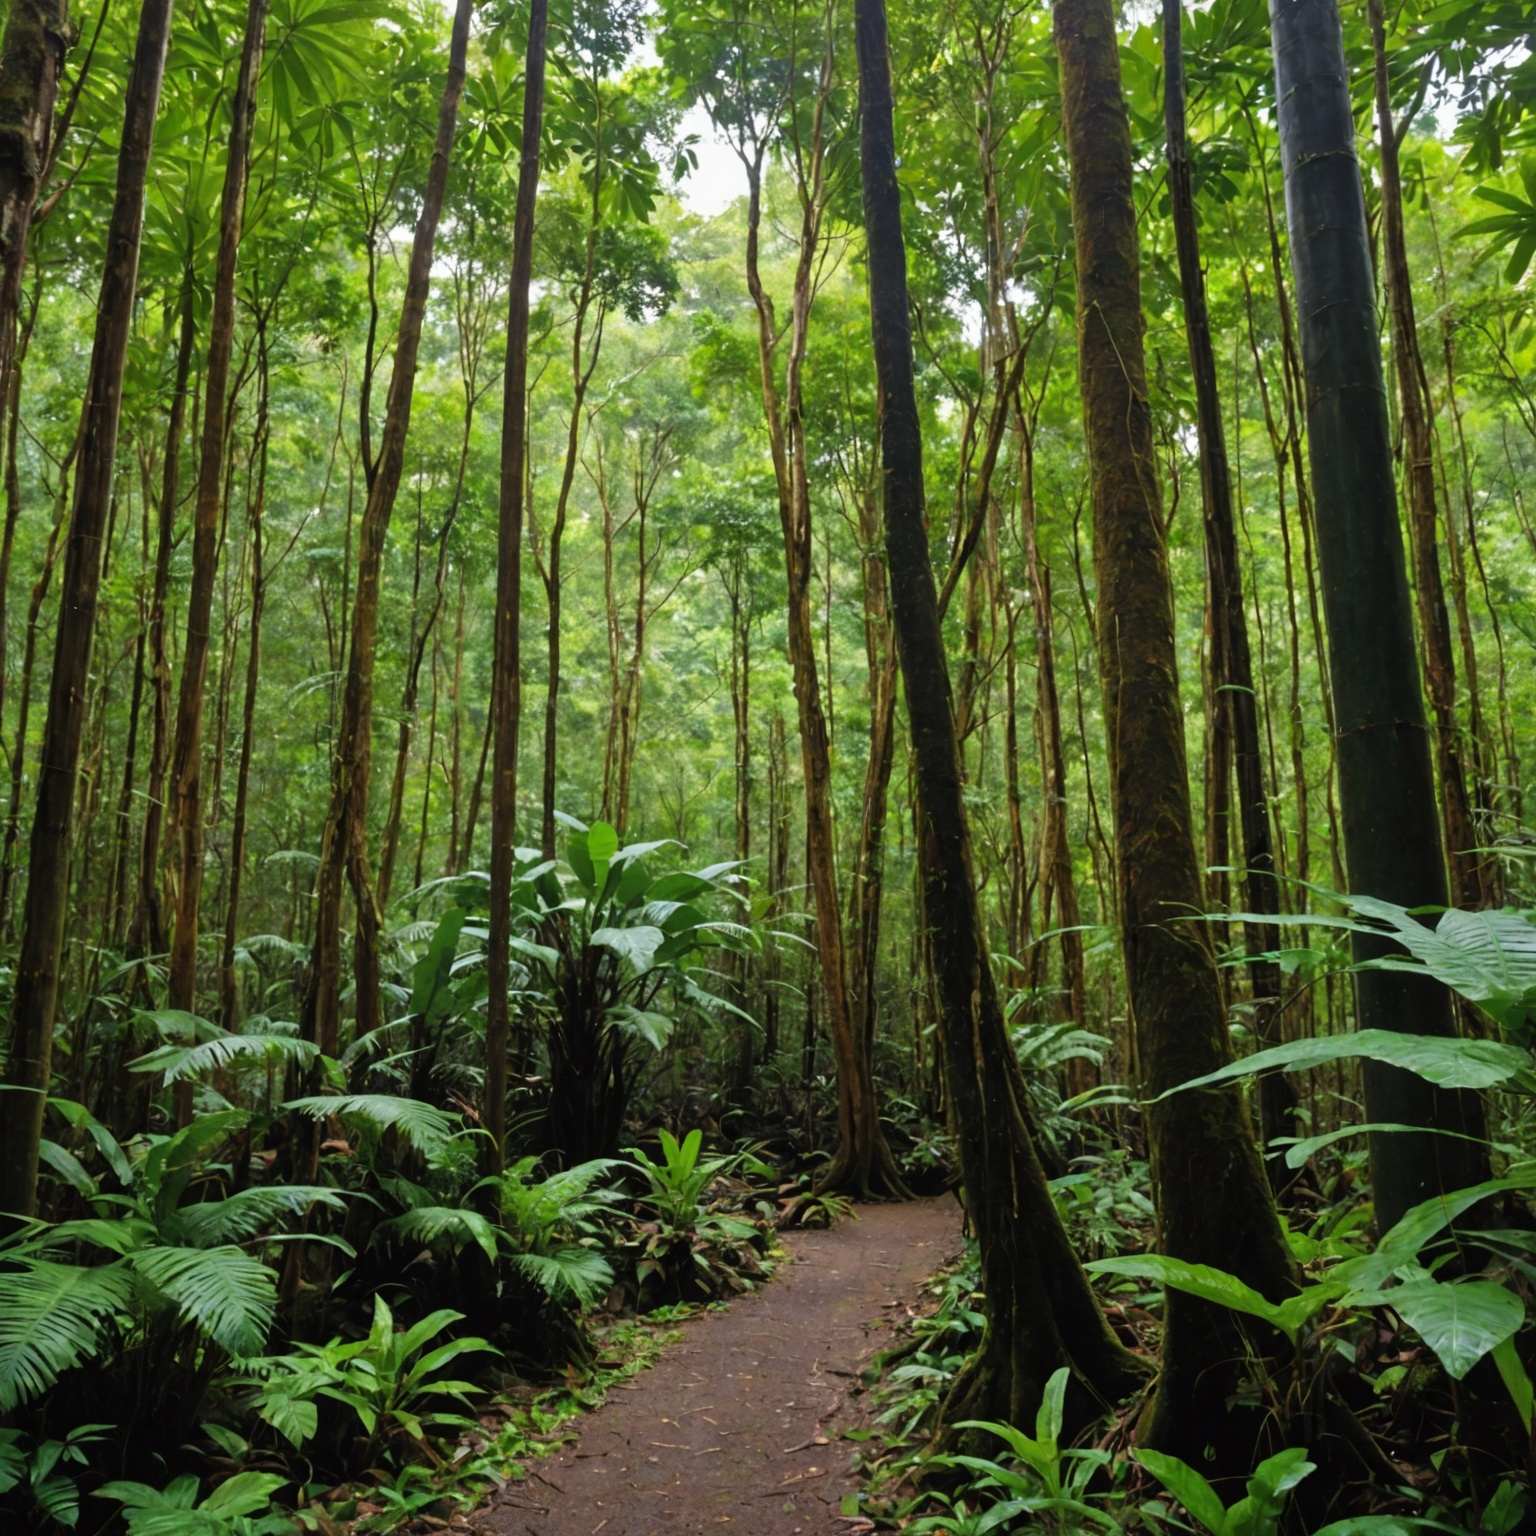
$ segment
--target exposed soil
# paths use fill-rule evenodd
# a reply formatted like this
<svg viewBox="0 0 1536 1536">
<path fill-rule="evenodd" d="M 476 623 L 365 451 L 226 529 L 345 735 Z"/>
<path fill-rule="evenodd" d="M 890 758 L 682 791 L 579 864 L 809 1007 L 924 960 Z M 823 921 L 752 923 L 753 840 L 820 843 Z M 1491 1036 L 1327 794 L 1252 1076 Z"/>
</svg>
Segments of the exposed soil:
<svg viewBox="0 0 1536 1536">
<path fill-rule="evenodd" d="M 861 1421 L 850 1393 L 871 1353 L 886 1344 L 925 1280 L 961 1250 L 960 1212 L 953 1197 L 865 1207 L 829 1231 L 785 1234 L 789 1257 L 769 1283 L 720 1311 L 692 1319 L 654 1367 L 613 1391 L 605 1403 L 582 1422 L 579 1441 L 533 1466 L 527 1481 L 509 1490 L 475 1521 L 482 1536 L 682 1536 L 730 1529 L 744 1536 L 824 1536 L 857 1528 L 839 1514 L 840 1500 L 858 1485 L 850 1469 L 854 1447 L 837 1436 Z"/>
</svg>

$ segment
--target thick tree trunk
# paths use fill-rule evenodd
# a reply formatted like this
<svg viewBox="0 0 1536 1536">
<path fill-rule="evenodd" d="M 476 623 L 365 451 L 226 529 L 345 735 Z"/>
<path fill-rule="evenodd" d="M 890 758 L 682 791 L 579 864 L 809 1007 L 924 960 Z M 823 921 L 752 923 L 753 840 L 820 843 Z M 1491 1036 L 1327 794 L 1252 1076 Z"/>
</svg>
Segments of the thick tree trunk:
<svg viewBox="0 0 1536 1536">
<path fill-rule="evenodd" d="M 860 84 L 861 158 L 874 351 L 879 390 L 886 543 L 894 620 L 919 789 L 920 849 L 936 980 L 942 1001 L 939 1023 L 969 1208 L 980 1245 L 989 1328 L 979 1365 L 960 1379 L 946 1411 L 948 1418 L 992 1417 L 1025 1423 L 1052 1371 L 1070 1361 L 1083 1385 L 1100 1401 L 1113 1401 L 1144 1379 L 1145 1367 L 1115 1342 L 1071 1249 L 1034 1150 L 1017 1069 L 994 984 L 977 902 L 951 693 L 925 525 L 921 439 L 915 395 L 884 0 L 859 0 L 855 15 Z"/>
<path fill-rule="evenodd" d="M 1186 129 L 1180 0 L 1163 0 L 1165 119 L 1170 198 L 1176 239 L 1186 332 L 1197 403 L 1197 423 L 1213 638 L 1211 675 L 1216 708 L 1225 716 L 1237 786 L 1239 826 L 1244 867 L 1242 886 L 1245 909 L 1261 917 L 1244 928 L 1250 952 L 1256 957 L 1278 950 L 1281 936 L 1275 919 L 1280 910 L 1258 712 L 1237 545 L 1229 467 L 1199 245 Z M 1249 962 L 1254 1031 L 1261 1044 L 1275 1044 L 1281 1041 L 1281 978 L 1277 963 L 1254 957 Z M 1296 1091 L 1288 1075 L 1276 1072 L 1260 1080 L 1262 1140 L 1295 1133 Z"/>
<path fill-rule="evenodd" d="M 1329 641 L 1345 854 L 1351 891 L 1411 906 L 1443 904 L 1447 891 L 1392 470 L 1390 432 L 1375 318 L 1375 295 L 1337 0 L 1271 0 L 1271 20 L 1287 210 L 1307 387 L 1307 431 Z M 1475 1144 L 1445 1136 L 1374 1135 L 1371 1150 L 1376 1217 L 1383 1231 L 1424 1198 L 1475 1182 L 1487 1165 Z M 1416 1076 L 1379 1063 L 1365 1063 L 1364 1074 L 1367 1119 L 1480 1134 L 1483 1114 L 1475 1095 L 1434 1088 Z M 1441 1036 L 1456 1033 L 1448 992 L 1436 982 L 1399 973 L 1370 970 L 1355 976 L 1358 1026 Z M 1380 951 L 1368 944 L 1356 943 L 1361 959 Z"/>
<path fill-rule="evenodd" d="M 511 885 L 514 861 L 521 681 L 520 618 L 525 465 L 527 445 L 527 373 L 534 225 L 543 123 L 548 15 L 547 0 L 531 0 L 524 80 L 521 147 L 509 289 L 500 467 L 498 557 L 490 733 L 493 742 L 491 881 L 489 897 L 488 974 L 484 1124 L 486 1129 L 485 1162 L 492 1172 L 500 1169 L 504 1154 L 509 1032 Z"/>
<path fill-rule="evenodd" d="M 176 853 L 175 912 L 170 951 L 168 997 L 171 1008 L 196 1013 L 197 955 L 204 856 L 203 713 L 214 587 L 219 561 L 219 527 L 223 501 L 236 305 L 236 282 L 244 200 L 269 0 L 249 0 L 240 66 L 231 111 L 229 150 L 220 208 L 219 238 L 205 373 L 201 451 L 193 524 L 192 577 L 188 596 L 185 641 L 171 767 L 171 831 Z M 176 1123 L 186 1125 L 192 1113 L 192 1083 L 188 1079 L 175 1086 Z"/>
<path fill-rule="evenodd" d="M 1145 372 L 1131 147 L 1111 0 L 1055 0 L 1054 29 L 1060 66 L 1076 252 L 1079 373 L 1092 486 L 1099 651 L 1115 825 L 1121 934 L 1142 1085 L 1149 1098 L 1224 1064 L 1231 1056 L 1221 991 L 1208 938 L 1186 915 L 1201 908 L 1202 889 L 1192 832 L 1183 715 L 1179 694 L 1170 577 Z M 1271 1298 L 1291 1288 L 1292 1266 L 1242 1097 L 1229 1086 L 1150 1108 L 1148 1123 L 1163 1250 L 1178 1258 L 1230 1269 Z M 1250 1454 L 1254 1425 L 1230 1410 L 1253 1341 L 1232 1313 L 1178 1292 L 1166 1294 L 1163 1370 L 1147 1419 L 1148 1442 L 1194 1459 L 1214 1442 L 1221 1454 Z"/>
<path fill-rule="evenodd" d="M 136 286 L 145 189 L 170 28 L 171 0 L 146 0 L 140 12 L 134 57 L 126 92 L 124 121 L 83 417 L 78 472 L 68 530 L 61 603 L 32 832 L 24 920 L 14 983 L 11 1039 L 4 1082 L 23 1091 L 0 1119 L 0 1210 L 29 1216 L 35 1209 L 38 1154 L 50 1077 L 54 1019 L 58 996 L 75 791 L 98 595 L 103 533 L 111 500 L 124 368 Z"/>
</svg>

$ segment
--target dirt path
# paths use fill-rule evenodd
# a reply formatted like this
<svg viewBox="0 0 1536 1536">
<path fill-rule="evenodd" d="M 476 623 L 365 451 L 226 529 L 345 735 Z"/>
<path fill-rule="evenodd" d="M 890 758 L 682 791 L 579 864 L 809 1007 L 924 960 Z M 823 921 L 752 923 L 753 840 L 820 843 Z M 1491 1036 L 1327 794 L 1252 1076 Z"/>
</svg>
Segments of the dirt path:
<svg viewBox="0 0 1536 1536">
<path fill-rule="evenodd" d="M 537 1475 L 507 1492 L 476 1521 L 481 1536 L 681 1536 L 734 1529 L 741 1536 L 827 1536 L 851 1528 L 839 1515 L 839 1500 L 857 1484 L 848 1469 L 853 1447 L 835 1438 L 837 1429 L 852 1421 L 846 1398 L 864 1360 L 883 1343 L 922 1282 L 961 1248 L 957 1202 L 948 1198 L 868 1207 L 830 1231 L 787 1234 L 790 1258 L 764 1288 L 690 1322 L 656 1366 L 615 1391 L 583 1424 L 579 1441 L 537 1465 Z"/>
</svg>

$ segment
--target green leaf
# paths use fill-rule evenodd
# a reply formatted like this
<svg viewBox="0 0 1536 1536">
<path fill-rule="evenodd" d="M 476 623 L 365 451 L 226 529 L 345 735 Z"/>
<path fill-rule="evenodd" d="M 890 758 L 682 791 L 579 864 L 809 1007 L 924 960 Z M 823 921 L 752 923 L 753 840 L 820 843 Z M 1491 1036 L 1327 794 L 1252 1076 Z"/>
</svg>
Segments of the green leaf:
<svg viewBox="0 0 1536 1536">
<path fill-rule="evenodd" d="M 443 1111 L 422 1101 L 406 1097 L 381 1094 L 350 1094 L 309 1096 L 288 1101 L 282 1107 L 320 1120 L 334 1116 L 344 1122 L 359 1123 L 380 1131 L 394 1130 L 416 1150 L 428 1156 L 440 1151 L 458 1133 L 453 1118 Z"/>
<path fill-rule="evenodd" d="M 232 1517 L 254 1514 L 264 1509 L 270 1504 L 272 1495 L 287 1482 L 286 1478 L 278 1474 L 244 1471 L 220 1482 L 199 1507 L 204 1511 Z"/>
<path fill-rule="evenodd" d="M 650 925 L 640 924 L 629 927 L 605 927 L 595 930 L 590 937 L 591 945 L 609 950 L 626 960 L 636 975 L 652 969 L 657 952 L 665 937 L 661 929 Z"/>
<path fill-rule="evenodd" d="M 1372 1292 L 1352 1292 L 1343 1299 L 1346 1305 L 1390 1305 L 1436 1355 L 1452 1379 L 1461 1380 L 1476 1363 L 1517 1332 L 1524 1320 L 1526 1310 L 1520 1298 L 1497 1282 L 1478 1280 L 1446 1283 L 1427 1277 Z"/>
<path fill-rule="evenodd" d="M 1199 1472 L 1177 1457 L 1141 1447 L 1133 1452 L 1134 1458 L 1157 1478 L 1163 1485 L 1212 1536 L 1223 1536 L 1227 1511 L 1211 1484 Z"/>
<path fill-rule="evenodd" d="M 1498 1344 L 1492 1352 L 1492 1357 L 1528 1436 L 1533 1431 L 1533 1405 L 1536 1395 L 1531 1378 L 1519 1354 L 1513 1335 Z"/>
<path fill-rule="evenodd" d="M 1257 1074 L 1270 1069 L 1303 1070 L 1346 1059 L 1365 1058 L 1401 1068 L 1445 1088 L 1487 1089 L 1529 1074 L 1530 1058 L 1525 1051 L 1495 1041 L 1451 1039 L 1371 1029 L 1344 1035 L 1303 1039 L 1266 1049 L 1169 1089 L 1150 1102 L 1156 1103 L 1180 1093 Z"/>
<path fill-rule="evenodd" d="M 288 1035 L 268 1034 L 222 1034 L 191 1047 L 167 1043 L 129 1062 L 130 1069 L 139 1073 L 163 1072 L 166 1084 L 193 1077 L 228 1066 L 238 1060 L 273 1060 L 302 1067 L 311 1063 L 318 1054 L 318 1047 L 312 1042 Z"/>
<path fill-rule="evenodd" d="M 23 1267 L 0 1273 L 0 1413 L 5 1413 L 47 1391 L 66 1371 L 95 1356 L 105 1328 L 126 1311 L 132 1298 L 132 1279 L 121 1261 L 94 1267 L 66 1265 L 31 1258 Z"/>
<path fill-rule="evenodd" d="M 274 1272 L 257 1259 L 233 1246 L 208 1249 L 159 1246 L 131 1254 L 128 1259 L 134 1270 L 164 1296 L 186 1320 L 235 1357 L 255 1355 L 263 1348 L 276 1308 L 277 1296 Z"/>
<path fill-rule="evenodd" d="M 1244 1314 L 1259 1318 L 1295 1340 L 1305 1322 L 1343 1290 L 1343 1285 L 1327 1283 L 1305 1287 L 1281 1303 L 1273 1303 L 1232 1274 L 1211 1266 L 1193 1264 L 1164 1255 L 1144 1254 L 1101 1259 L 1084 1266 L 1091 1273 L 1113 1274 L 1152 1281 Z"/>
</svg>

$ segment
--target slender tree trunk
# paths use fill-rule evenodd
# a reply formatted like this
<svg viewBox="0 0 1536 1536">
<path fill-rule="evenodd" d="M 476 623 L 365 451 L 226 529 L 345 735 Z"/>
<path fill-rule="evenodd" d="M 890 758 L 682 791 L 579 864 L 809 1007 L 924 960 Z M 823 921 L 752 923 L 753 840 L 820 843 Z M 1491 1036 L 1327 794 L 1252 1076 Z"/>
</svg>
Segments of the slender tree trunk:
<svg viewBox="0 0 1536 1536">
<path fill-rule="evenodd" d="M 236 304 L 236 282 L 244 200 L 269 0 L 249 0 L 238 78 L 231 109 L 230 142 L 220 208 L 219 238 L 205 374 L 201 452 L 194 513 L 192 578 L 187 602 L 186 633 L 170 777 L 173 794 L 171 828 L 176 854 L 176 899 L 170 951 L 168 997 L 171 1008 L 196 1013 L 197 957 L 204 858 L 203 711 L 225 473 Z M 192 1084 L 189 1078 L 175 1085 L 176 1124 L 189 1124 L 192 1111 Z"/>
<path fill-rule="evenodd" d="M 801 213 L 788 333 L 781 336 L 758 263 L 762 212 L 761 163 L 749 170 L 747 279 L 757 316 L 760 384 L 778 494 L 787 584 L 787 643 L 798 709 L 807 824 L 807 874 L 814 902 L 819 961 L 838 1082 L 838 1148 L 821 1173 L 821 1187 L 867 1195 L 906 1193 L 880 1124 L 871 1061 L 854 1023 L 836 874 L 836 845 L 832 814 L 830 743 L 817 662 L 811 605 L 814 550 L 802 388 L 816 265 L 828 192 L 825 181 L 825 117 L 832 88 L 833 46 L 828 38 L 811 112 L 804 168 L 798 173 Z M 780 341 L 787 341 L 782 397 L 776 377 Z"/>
<path fill-rule="evenodd" d="M 220 966 L 220 1020 L 226 1030 L 236 1030 L 239 1019 L 239 998 L 235 954 L 240 918 L 247 836 L 250 779 L 255 740 L 255 714 L 260 681 L 261 632 L 266 596 L 263 519 L 265 508 L 270 427 L 268 361 L 265 333 L 259 339 L 259 391 L 255 445 L 256 481 L 249 509 L 249 539 L 251 566 L 247 651 L 240 743 L 229 853 L 229 878 Z"/>
<path fill-rule="evenodd" d="M 1413 906 L 1443 904 L 1446 884 L 1391 462 L 1390 430 L 1375 322 L 1375 293 L 1336 0 L 1271 0 L 1271 22 L 1288 214 L 1307 387 L 1307 423 L 1324 598 L 1330 645 L 1344 844 L 1351 891 Z M 1377 1222 L 1385 1231 L 1411 1206 L 1439 1192 L 1473 1184 L 1487 1166 L 1480 1147 L 1444 1136 L 1372 1136 L 1372 1174 Z M 1439 1089 L 1400 1069 L 1367 1062 L 1364 1071 L 1367 1119 L 1481 1134 L 1481 1105 L 1471 1094 Z M 1439 983 L 1395 972 L 1367 971 L 1355 976 L 1358 1026 L 1440 1036 L 1456 1033 L 1449 995 Z M 1360 959 L 1381 951 L 1356 941 Z"/>
<path fill-rule="evenodd" d="M 1228 458 L 1198 239 L 1186 127 L 1180 0 L 1163 0 L 1165 117 L 1169 182 L 1187 338 L 1197 401 L 1197 422 L 1213 634 L 1213 679 L 1217 708 L 1225 718 L 1235 772 L 1244 869 L 1242 883 L 1245 908 L 1260 918 L 1246 925 L 1255 1035 L 1265 1045 L 1281 1041 L 1281 978 L 1277 963 L 1261 958 L 1281 946 L 1276 917 L 1280 911 L 1258 711 L 1237 546 Z M 1272 1073 L 1260 1080 L 1262 1140 L 1294 1134 L 1297 1102 L 1293 1081 L 1284 1073 Z"/>
<path fill-rule="evenodd" d="M 343 875 L 350 885 L 357 913 L 354 941 L 354 991 L 357 1032 L 366 1035 L 381 1023 L 379 935 L 382 923 L 367 860 L 367 816 L 371 763 L 373 678 L 384 545 L 402 474 L 436 235 L 443 207 L 459 105 L 464 85 L 472 0 L 458 0 L 454 14 L 446 76 L 439 102 L 434 144 L 413 240 L 380 441 L 360 525 L 346 674 L 328 810 L 317 879 L 315 936 L 304 1005 L 304 1034 L 333 1056 L 338 1044 L 341 982 L 340 927 Z"/>
<path fill-rule="evenodd" d="M 152 729 L 135 912 L 129 935 L 129 954 L 163 953 L 166 947 L 161 885 L 161 866 L 171 726 L 172 669 L 167 643 L 167 607 L 180 485 L 181 447 L 195 342 L 195 293 L 189 254 L 182 280 L 179 308 L 180 317 L 173 388 L 168 412 L 157 520 L 157 535 L 149 614 L 149 641 L 152 688 Z"/>
<path fill-rule="evenodd" d="M 1207 936 L 1183 918 L 1200 908 L 1202 889 L 1192 833 L 1187 764 L 1173 628 L 1172 591 L 1145 373 L 1131 146 L 1111 0 L 1056 0 L 1054 14 L 1076 247 L 1079 374 L 1093 495 L 1098 637 L 1117 854 L 1121 935 L 1142 1085 L 1150 1098 L 1229 1061 L 1230 1048 L 1217 973 Z M 1250 1286 L 1274 1298 L 1292 1287 L 1292 1265 L 1241 1095 L 1228 1087 L 1149 1109 L 1148 1126 L 1163 1250 L 1177 1258 L 1231 1269 Z M 1163 1371 L 1145 1423 L 1148 1442 L 1189 1458 L 1214 1443 L 1223 1458 L 1251 1454 L 1253 1424 L 1230 1409 L 1247 1353 L 1257 1343 L 1227 1310 L 1172 1290 L 1166 1295 Z"/>
<path fill-rule="evenodd" d="M 1381 208 L 1385 282 L 1402 427 L 1402 451 L 1415 590 L 1439 784 L 1442 824 L 1454 903 L 1472 909 L 1484 904 L 1482 880 L 1461 733 L 1456 717 L 1455 661 L 1438 552 L 1437 525 L 1439 513 L 1429 415 L 1407 255 L 1397 134 L 1391 111 L 1384 19 L 1380 0 L 1367 0 L 1373 43 L 1375 100 L 1381 168 Z"/>
<path fill-rule="evenodd" d="M 11 1038 L 4 1079 L 6 1086 L 26 1090 L 0 1119 L 0 1210 L 25 1216 L 35 1212 L 38 1155 L 50 1078 L 54 1020 L 58 995 L 75 790 L 98 594 L 103 531 L 111 501 L 124 366 L 136 284 L 146 181 L 170 28 L 171 0 L 146 0 L 140 12 L 134 58 L 126 92 L 124 122 L 83 418 L 79 465 L 69 523 L 61 597 L 61 621 L 58 626 L 32 833 L 24 920 L 14 983 Z"/>
<path fill-rule="evenodd" d="M 883 0 L 857 0 L 855 26 L 860 82 L 861 159 L 874 352 L 879 391 L 886 544 L 894 619 L 919 789 L 920 853 L 935 974 L 942 1001 L 939 1024 L 971 1218 L 980 1244 L 988 1325 L 979 1365 L 960 1377 L 946 1407 L 946 1418 L 998 1417 L 1024 1423 L 1054 1368 L 1069 1360 L 1092 1395 L 1112 1402 L 1141 1381 L 1145 1368 L 1115 1342 L 1067 1240 L 1034 1149 L 1017 1066 L 1003 1021 L 978 908 L 950 683 L 925 526 L 921 439 L 915 394 L 899 187 L 897 183 L 887 33 Z"/>
<path fill-rule="evenodd" d="M 488 981 L 484 1123 L 487 1134 L 484 1157 L 490 1171 L 500 1169 L 505 1150 L 509 1025 L 511 886 L 514 861 L 521 684 L 520 614 L 525 465 L 527 446 L 527 372 L 534 227 L 543 123 L 548 15 L 547 0 L 531 0 L 525 69 L 521 148 L 509 288 L 500 469 L 498 559 L 490 736 L 493 744 L 491 882 L 489 897 Z"/>
</svg>

